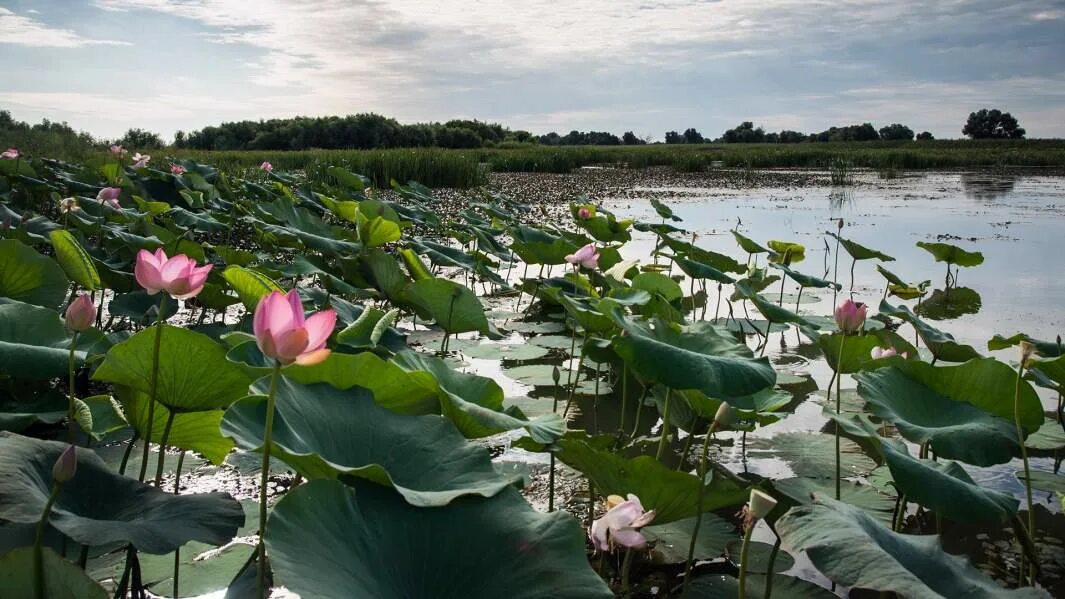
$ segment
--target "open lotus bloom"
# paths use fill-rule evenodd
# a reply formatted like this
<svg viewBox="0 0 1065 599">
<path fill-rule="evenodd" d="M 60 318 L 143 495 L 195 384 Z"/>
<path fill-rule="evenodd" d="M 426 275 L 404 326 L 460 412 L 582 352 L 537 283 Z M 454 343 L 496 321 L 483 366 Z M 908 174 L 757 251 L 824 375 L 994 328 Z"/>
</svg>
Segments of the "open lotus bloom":
<svg viewBox="0 0 1065 599">
<path fill-rule="evenodd" d="M 627 500 L 618 502 L 605 513 L 601 518 L 594 520 L 589 531 L 589 536 L 594 546 L 601 551 L 609 551 L 614 544 L 633 549 L 643 548 L 648 541 L 639 530 L 653 521 L 655 516 L 655 510 L 645 512 L 639 498 L 633 494 L 629 494 Z"/>
<path fill-rule="evenodd" d="M 20 153 L 18 149 L 14 148 L 9 148 L 0 154 L 3 159 L 15 159 L 19 157 Z"/>
<path fill-rule="evenodd" d="M 836 323 L 839 329 L 845 333 L 854 333 L 859 331 L 862 327 L 866 319 L 868 306 L 866 304 L 847 299 L 836 308 L 834 314 Z"/>
<path fill-rule="evenodd" d="M 264 161 L 260 166 L 260 168 L 264 171 L 268 172 L 272 172 L 273 168 L 272 164 L 268 161 Z"/>
<path fill-rule="evenodd" d="M 122 190 L 117 187 L 106 187 L 101 189 L 97 196 L 97 200 L 112 207 L 117 210 L 122 208 L 118 198 Z"/>
<path fill-rule="evenodd" d="M 64 483 L 70 480 L 75 476 L 77 469 L 77 450 L 75 445 L 69 445 L 62 453 L 53 466 L 53 477 L 56 483 Z"/>
<path fill-rule="evenodd" d="M 197 267 L 196 261 L 183 254 L 168 258 L 161 248 L 152 253 L 142 249 L 138 254 L 134 273 L 137 281 L 151 296 L 163 290 L 176 299 L 188 299 L 197 295 L 201 292 L 213 265 L 209 264 Z"/>
<path fill-rule="evenodd" d="M 170 172 L 175 175 L 181 175 L 185 173 L 186 169 L 182 166 L 178 164 L 171 164 L 170 168 Z"/>
<path fill-rule="evenodd" d="M 151 158 L 151 155 L 143 155 L 139 153 L 135 153 L 133 157 L 134 164 L 133 165 L 134 168 L 142 168 L 146 167 Z"/>
<path fill-rule="evenodd" d="M 92 326 L 97 314 L 97 310 L 88 294 L 83 293 L 78 295 L 76 299 L 70 303 L 65 313 L 64 318 L 66 327 L 70 330 L 79 332 L 87 330 Z"/>
<path fill-rule="evenodd" d="M 110 151 L 113 156 L 119 157 L 127 154 L 129 152 L 120 145 L 116 144 L 110 146 Z"/>
<path fill-rule="evenodd" d="M 301 301 L 296 290 L 290 290 L 287 295 L 274 291 L 260 300 L 254 314 L 253 329 L 257 344 L 263 354 L 284 364 L 296 363 L 303 365 L 313 365 L 323 361 L 331 354 L 325 345 L 335 326 L 337 315 L 333 309 L 322 310 L 305 319 Z"/>
<path fill-rule="evenodd" d="M 598 260 L 600 256 L 594 244 L 590 243 L 577 250 L 574 254 L 565 255 L 565 259 L 568 263 L 581 266 L 588 269 L 595 269 L 598 264 Z"/>
<path fill-rule="evenodd" d="M 899 355 L 897 351 L 894 347 L 883 348 L 879 347 L 874 347 L 871 351 L 871 356 L 873 359 L 877 359 L 893 357 Z M 901 355 L 902 358 L 907 359 L 908 357 L 908 353 L 904 351 Z"/>
</svg>

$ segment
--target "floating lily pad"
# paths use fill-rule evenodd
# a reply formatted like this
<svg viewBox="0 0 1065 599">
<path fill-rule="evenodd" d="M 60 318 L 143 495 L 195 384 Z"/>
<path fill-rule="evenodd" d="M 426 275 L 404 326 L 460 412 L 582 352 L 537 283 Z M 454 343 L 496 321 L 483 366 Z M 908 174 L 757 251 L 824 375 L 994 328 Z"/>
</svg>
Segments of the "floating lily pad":
<svg viewBox="0 0 1065 599">
<path fill-rule="evenodd" d="M 550 321 L 532 322 L 534 321 L 512 321 L 507 324 L 507 330 L 527 333 L 546 334 L 559 333 L 566 330 L 566 326 L 562 322 Z"/>
<path fill-rule="evenodd" d="M 844 481 L 841 485 L 841 501 L 861 509 L 883 524 L 890 525 L 893 514 L 895 500 L 893 496 L 880 492 L 874 486 Z M 808 505 L 813 502 L 812 494 L 820 494 L 834 497 L 835 489 L 834 481 L 817 481 L 806 478 L 797 477 L 773 481 L 773 487 L 785 495 L 799 505 Z"/>
<path fill-rule="evenodd" d="M 528 343 L 519 345 L 509 344 L 484 343 L 460 350 L 467 358 L 524 361 L 538 359 L 546 356 L 550 351 L 546 348 Z"/>
<path fill-rule="evenodd" d="M 757 438 L 748 442 L 747 451 L 749 458 L 777 458 L 786 462 L 797 476 L 813 478 L 834 479 L 836 470 L 835 436 L 826 434 L 796 432 L 780 433 L 772 438 Z M 877 465 L 869 457 L 861 453 L 859 446 L 849 439 L 841 439 L 841 468 L 844 476 L 853 476 L 869 473 Z"/>
<path fill-rule="evenodd" d="M 528 342 L 532 344 L 551 349 L 562 349 L 569 351 L 573 343 L 572 338 L 567 336 L 549 335 L 538 335 L 529 338 Z M 577 339 L 575 346 L 578 352 L 582 344 L 581 339 Z"/>
<path fill-rule="evenodd" d="M 665 524 L 648 526 L 642 530 L 645 537 L 652 542 L 652 559 L 661 563 L 681 563 L 686 561 L 693 531 L 695 526 L 695 516 Z M 725 553 L 727 545 L 736 539 L 738 533 L 732 524 L 720 517 L 710 513 L 706 513 L 702 515 L 693 558 L 705 560 L 719 557 Z"/>
<path fill-rule="evenodd" d="M 804 293 L 801 295 L 794 293 L 784 293 L 782 303 L 785 306 L 795 306 L 798 299 L 799 305 L 807 305 L 819 303 L 823 300 L 819 296 L 809 293 Z M 771 293 L 768 299 L 776 299 L 779 301 L 781 296 L 777 296 L 774 298 Z"/>
<path fill-rule="evenodd" d="M 747 335 L 754 335 L 756 332 L 765 335 L 768 327 L 769 332 L 778 332 L 787 330 L 790 327 L 786 324 L 774 322 L 770 324 L 768 321 L 759 319 L 747 319 L 740 317 L 738 318 L 729 320 L 725 325 L 730 331 Z"/>
</svg>

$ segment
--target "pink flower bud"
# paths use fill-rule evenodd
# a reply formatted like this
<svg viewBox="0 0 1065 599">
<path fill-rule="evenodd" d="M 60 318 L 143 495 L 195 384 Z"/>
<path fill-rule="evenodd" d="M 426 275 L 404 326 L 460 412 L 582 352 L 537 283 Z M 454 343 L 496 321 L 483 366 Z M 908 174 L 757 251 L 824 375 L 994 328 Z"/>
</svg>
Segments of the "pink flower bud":
<svg viewBox="0 0 1065 599">
<path fill-rule="evenodd" d="M 836 323 L 841 332 L 848 333 L 854 333 L 859 331 L 863 326 L 866 319 L 867 311 L 867 307 L 864 303 L 854 302 L 853 300 L 847 299 L 836 308 L 834 314 Z"/>
<path fill-rule="evenodd" d="M 583 220 L 585 220 L 591 217 L 591 211 L 586 207 L 581 207 L 578 211 L 578 217 Z"/>
<path fill-rule="evenodd" d="M 269 172 L 267 173 L 272 172 L 273 168 L 272 164 L 268 161 L 264 161 L 260 166 L 260 168 L 264 171 Z"/>
<path fill-rule="evenodd" d="M 77 454 L 75 445 L 69 445 L 58 458 L 54 465 L 52 470 L 54 479 L 56 483 L 64 483 L 70 480 L 75 476 L 77 469 Z"/>
<path fill-rule="evenodd" d="M 263 354 L 284 364 L 297 363 L 303 365 L 313 365 L 325 360 L 331 352 L 325 345 L 335 326 L 337 315 L 333 309 L 322 310 L 305 319 L 301 301 L 296 290 L 291 290 L 287 295 L 274 291 L 260 300 L 254 314 L 253 329 L 257 344 Z"/>
<path fill-rule="evenodd" d="M 121 205 L 119 202 L 119 197 L 121 193 L 121 189 L 117 187 L 106 187 L 101 189 L 97 196 L 97 200 L 112 207 L 117 210 L 121 209 Z"/>
<path fill-rule="evenodd" d="M 179 176 L 185 173 L 186 169 L 182 166 L 178 164 L 171 164 L 170 168 L 170 172 L 174 175 Z"/>
<path fill-rule="evenodd" d="M 589 269 L 596 269 L 600 255 L 595 247 L 594 243 L 589 243 L 581 248 L 573 254 L 565 256 L 565 260 L 569 263 L 575 265 L 579 264 L 583 267 Z"/>
<path fill-rule="evenodd" d="M 92 327 L 97 314 L 97 310 L 88 294 L 80 293 L 77 297 L 68 307 L 65 313 L 65 322 L 66 326 L 69 330 L 79 332 L 84 331 Z"/>
</svg>

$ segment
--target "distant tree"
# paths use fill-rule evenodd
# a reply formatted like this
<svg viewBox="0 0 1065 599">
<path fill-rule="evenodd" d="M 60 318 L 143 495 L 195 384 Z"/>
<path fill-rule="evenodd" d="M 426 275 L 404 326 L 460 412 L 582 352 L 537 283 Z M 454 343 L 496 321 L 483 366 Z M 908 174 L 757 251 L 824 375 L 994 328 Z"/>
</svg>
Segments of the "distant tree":
<svg viewBox="0 0 1065 599">
<path fill-rule="evenodd" d="M 621 138 L 624 145 L 642 145 L 647 143 L 645 140 L 638 137 L 631 131 L 626 131 Z"/>
<path fill-rule="evenodd" d="M 914 136 L 914 132 L 908 127 L 899 123 L 896 123 L 883 127 L 879 131 L 880 140 L 913 140 Z"/>
<path fill-rule="evenodd" d="M 178 148 L 183 148 L 187 147 L 186 133 L 181 130 L 175 131 L 174 142 L 174 146 Z"/>
<path fill-rule="evenodd" d="M 511 133 L 510 137 L 515 141 L 522 143 L 526 143 L 532 140 L 533 135 L 529 132 L 524 130 L 516 130 Z"/>
<path fill-rule="evenodd" d="M 128 148 L 160 148 L 164 146 L 162 138 L 156 133 L 136 128 L 132 128 L 127 131 L 118 143 Z"/>
<path fill-rule="evenodd" d="M 544 135 L 540 136 L 539 141 L 542 145 L 549 145 L 554 146 L 561 145 L 561 137 L 557 132 L 551 132 Z"/>
<path fill-rule="evenodd" d="M 694 128 L 689 128 L 684 131 L 683 135 L 685 143 L 692 144 L 704 143 L 704 137 Z"/>
<path fill-rule="evenodd" d="M 724 143 L 761 143 L 765 141 L 765 132 L 761 127 L 755 128 L 752 121 L 746 121 L 735 127 L 737 128 L 726 130 L 721 139 Z"/>
<path fill-rule="evenodd" d="M 973 139 L 996 138 L 1004 138 L 1023 139 L 1027 131 L 1020 127 L 1017 119 L 1008 112 L 1004 113 L 997 109 L 983 109 L 970 113 L 962 133 Z"/>
<path fill-rule="evenodd" d="M 442 147 L 447 148 L 477 148 L 482 146 L 484 141 L 475 130 L 464 127 L 445 127 L 437 132 L 437 144 Z"/>
<path fill-rule="evenodd" d="M 934 136 L 928 131 L 923 131 L 916 136 L 916 140 L 921 141 L 934 140 Z"/>
<path fill-rule="evenodd" d="M 665 134 L 665 143 L 670 144 L 679 144 L 684 143 L 684 138 L 680 134 L 675 131 L 667 131 Z"/>
<path fill-rule="evenodd" d="M 800 132 L 789 130 L 784 130 L 780 132 L 778 139 L 779 143 L 800 143 L 806 140 L 806 135 Z"/>
</svg>

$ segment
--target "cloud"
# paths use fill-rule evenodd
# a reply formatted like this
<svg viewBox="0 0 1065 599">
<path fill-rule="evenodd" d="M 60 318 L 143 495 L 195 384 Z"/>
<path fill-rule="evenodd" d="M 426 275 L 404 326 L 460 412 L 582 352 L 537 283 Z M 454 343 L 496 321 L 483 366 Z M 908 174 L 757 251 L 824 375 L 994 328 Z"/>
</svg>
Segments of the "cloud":
<svg viewBox="0 0 1065 599">
<path fill-rule="evenodd" d="M 129 42 L 86 38 L 71 30 L 53 28 L 41 22 L 28 17 L 18 15 L 6 8 L 0 7 L 0 44 L 13 44 L 38 47 L 75 48 L 92 45 L 129 45 Z M 38 14 L 37 10 L 28 10 L 29 14 Z"/>
</svg>

